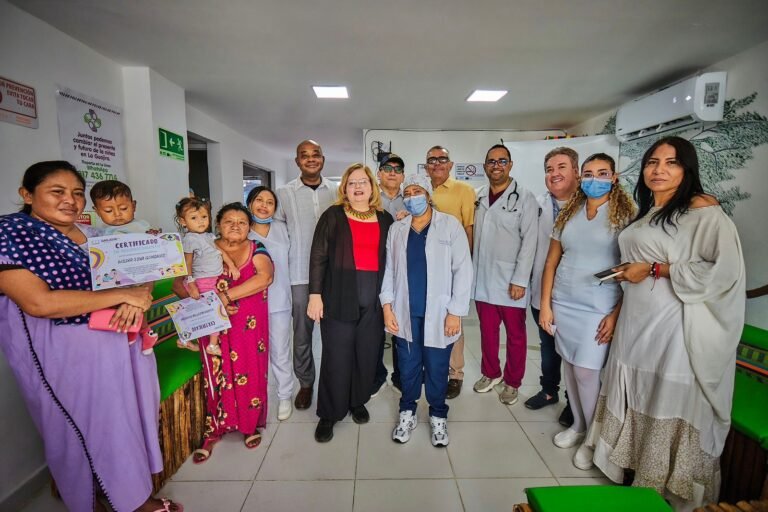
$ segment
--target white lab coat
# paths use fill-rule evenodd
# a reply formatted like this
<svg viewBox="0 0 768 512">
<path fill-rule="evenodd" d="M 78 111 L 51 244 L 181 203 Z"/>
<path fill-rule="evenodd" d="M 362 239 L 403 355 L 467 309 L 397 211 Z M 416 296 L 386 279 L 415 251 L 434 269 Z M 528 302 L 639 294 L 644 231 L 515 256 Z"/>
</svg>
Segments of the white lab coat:
<svg viewBox="0 0 768 512">
<path fill-rule="evenodd" d="M 543 271 L 551 239 L 555 217 L 552 203 L 553 197 L 548 191 L 537 197 L 541 212 L 539 219 L 536 254 L 532 271 L 530 291 L 531 291 L 531 306 L 540 311 L 541 293 L 541 284 Z M 566 201 L 560 201 L 560 206 L 564 205 Z"/>
<path fill-rule="evenodd" d="M 459 334 L 448 338 L 444 333 L 444 323 L 448 313 L 461 317 L 466 316 L 469 311 L 472 268 L 470 252 L 465 230 L 453 216 L 433 210 L 431 222 L 427 236 L 425 249 L 427 266 L 427 294 L 424 333 L 424 346 L 436 348 L 446 348 L 459 338 Z M 412 338 L 407 270 L 407 244 L 413 216 L 408 216 L 390 227 L 387 242 L 386 266 L 380 296 L 381 305 L 390 304 L 399 325 L 399 332 L 394 334 L 410 342 Z"/>
<path fill-rule="evenodd" d="M 495 305 L 527 308 L 530 294 L 528 289 L 536 251 L 538 227 L 539 205 L 532 193 L 522 187 L 513 179 L 501 196 L 489 207 L 489 186 L 482 187 L 477 195 L 474 228 L 474 249 L 473 262 L 475 278 L 472 289 L 472 296 L 475 300 Z M 509 294 L 510 283 L 527 289 L 525 294 L 520 300 L 513 300 Z"/>
</svg>

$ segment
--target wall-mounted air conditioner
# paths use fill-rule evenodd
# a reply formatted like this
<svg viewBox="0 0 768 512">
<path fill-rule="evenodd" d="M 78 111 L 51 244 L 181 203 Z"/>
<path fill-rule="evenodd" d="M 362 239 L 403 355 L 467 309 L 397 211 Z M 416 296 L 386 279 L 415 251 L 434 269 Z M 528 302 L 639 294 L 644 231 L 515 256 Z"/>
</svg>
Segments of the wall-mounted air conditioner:
<svg viewBox="0 0 768 512">
<path fill-rule="evenodd" d="M 616 119 L 616 137 L 623 142 L 651 135 L 679 129 L 696 123 L 722 121 L 726 86 L 726 72 L 709 72 L 679 82 L 639 98 L 623 105 L 618 109 Z"/>
</svg>

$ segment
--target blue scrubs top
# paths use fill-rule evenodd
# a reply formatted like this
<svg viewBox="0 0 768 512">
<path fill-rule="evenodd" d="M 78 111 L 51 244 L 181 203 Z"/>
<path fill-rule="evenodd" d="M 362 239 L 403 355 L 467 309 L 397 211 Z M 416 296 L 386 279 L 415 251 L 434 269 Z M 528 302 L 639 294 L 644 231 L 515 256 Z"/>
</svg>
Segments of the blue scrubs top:
<svg viewBox="0 0 768 512">
<path fill-rule="evenodd" d="M 426 308 L 427 286 L 427 265 L 425 249 L 427 235 L 430 225 L 428 224 L 420 233 L 411 228 L 408 238 L 407 252 L 408 285 L 409 293 L 410 313 L 412 317 L 424 317 Z"/>
</svg>

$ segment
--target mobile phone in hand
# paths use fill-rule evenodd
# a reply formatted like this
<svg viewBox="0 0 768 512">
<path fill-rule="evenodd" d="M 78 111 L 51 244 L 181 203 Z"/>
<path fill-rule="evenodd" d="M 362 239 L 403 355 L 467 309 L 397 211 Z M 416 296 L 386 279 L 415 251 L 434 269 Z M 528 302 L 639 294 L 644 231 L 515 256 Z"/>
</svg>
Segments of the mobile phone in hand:
<svg viewBox="0 0 768 512">
<path fill-rule="evenodd" d="M 605 270 L 599 272 L 594 274 L 597 279 L 601 281 L 605 281 L 613 278 L 623 272 L 623 270 L 614 270 L 615 268 L 623 266 L 629 264 L 625 262 Z"/>
</svg>

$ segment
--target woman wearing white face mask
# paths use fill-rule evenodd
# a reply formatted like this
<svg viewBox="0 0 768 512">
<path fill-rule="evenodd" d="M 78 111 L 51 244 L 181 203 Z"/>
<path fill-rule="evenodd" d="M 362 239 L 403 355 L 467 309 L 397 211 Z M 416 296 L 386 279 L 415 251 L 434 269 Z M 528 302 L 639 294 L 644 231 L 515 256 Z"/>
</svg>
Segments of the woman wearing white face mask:
<svg viewBox="0 0 768 512">
<path fill-rule="evenodd" d="M 421 394 L 422 374 L 428 402 L 433 446 L 448 446 L 446 393 L 451 347 L 461 333 L 460 317 L 468 314 L 473 269 L 465 230 L 453 216 L 438 212 L 431 207 L 429 200 L 433 188 L 428 177 L 421 175 L 409 175 L 404 182 L 404 206 L 411 215 L 392 225 L 388 234 L 386 266 L 380 297 L 384 312 L 385 329 L 393 335 L 397 348 L 402 390 L 399 409 L 399 422 L 392 434 L 393 440 L 404 443 L 409 440 L 411 432 L 416 426 L 416 402 Z"/>
<path fill-rule="evenodd" d="M 252 222 L 248 238 L 263 243 L 272 259 L 274 267 L 274 278 L 268 292 L 269 320 L 269 361 L 277 386 L 278 410 L 276 419 L 283 421 L 289 418 L 292 413 L 292 395 L 294 387 L 294 379 L 291 352 L 291 309 L 292 305 L 288 259 L 288 254 L 290 242 L 285 222 L 272 219 L 278 204 L 277 196 L 268 186 L 258 186 L 248 193 L 246 205 L 252 215 Z"/>
<path fill-rule="evenodd" d="M 574 466 L 585 470 L 592 467 L 592 449 L 582 444 L 587 428 L 592 421 L 600 388 L 599 374 L 605 360 L 621 306 L 621 289 L 616 282 L 601 283 L 593 274 L 620 264 L 620 256 L 617 238 L 619 233 L 635 215 L 635 204 L 618 183 L 614 160 L 609 155 L 598 153 L 587 158 L 582 165 L 580 188 L 562 209 L 555 222 L 542 278 L 541 309 L 539 319 L 540 326 L 554 336 L 556 349 L 563 359 L 566 385 L 574 417 L 574 425 L 554 437 L 553 443 L 562 449 L 581 445 L 573 458 Z"/>
</svg>

